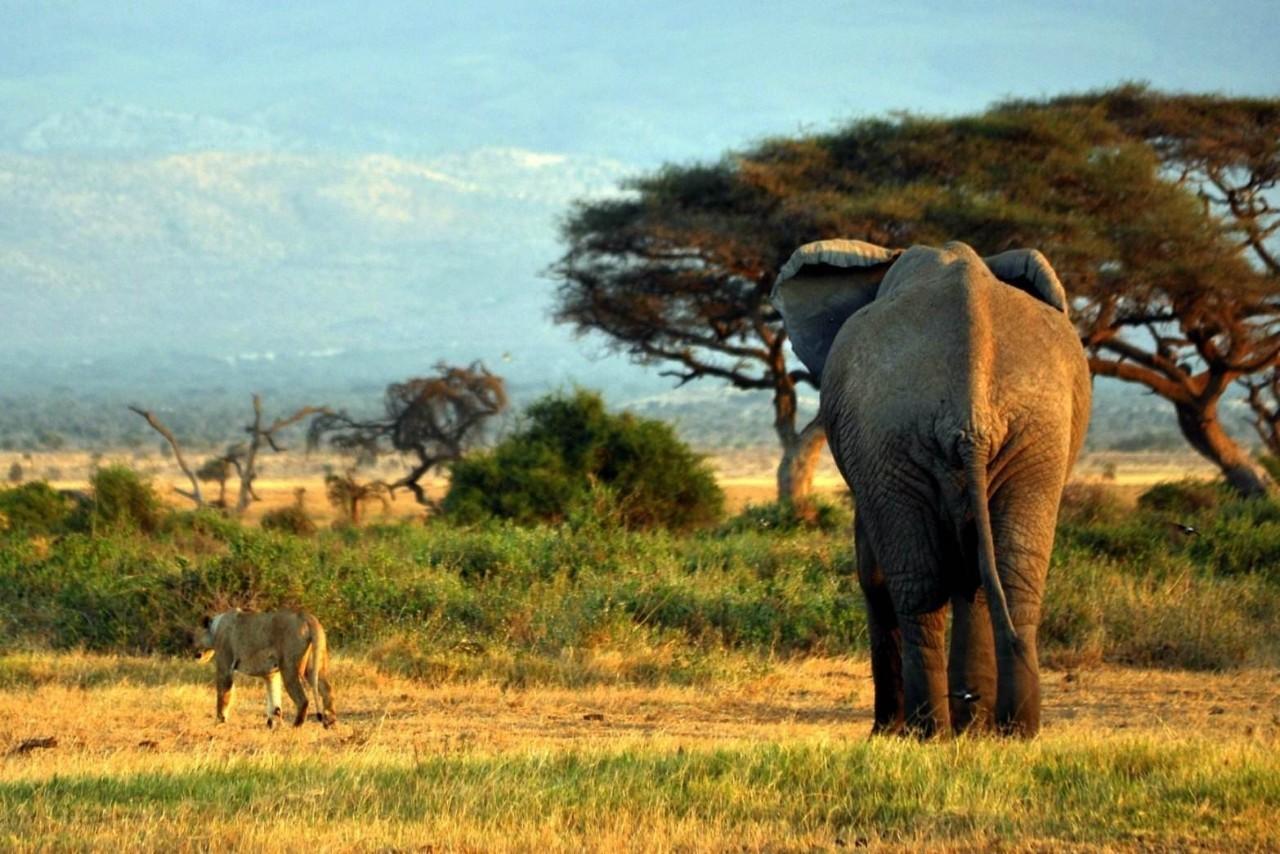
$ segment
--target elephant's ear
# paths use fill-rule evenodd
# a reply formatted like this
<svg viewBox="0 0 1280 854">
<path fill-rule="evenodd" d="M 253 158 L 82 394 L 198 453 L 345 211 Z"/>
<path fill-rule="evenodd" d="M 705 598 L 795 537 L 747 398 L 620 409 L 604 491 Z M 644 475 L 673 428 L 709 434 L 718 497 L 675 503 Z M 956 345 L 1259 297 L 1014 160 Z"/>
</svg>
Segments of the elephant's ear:
<svg viewBox="0 0 1280 854">
<path fill-rule="evenodd" d="M 881 280 L 903 250 L 892 250 L 862 241 L 837 239 L 808 243 L 797 249 L 780 271 L 771 294 L 771 301 L 781 314 L 794 351 L 816 379 L 820 377 L 827 355 L 840 328 L 852 314 L 875 299 Z"/>
<path fill-rule="evenodd" d="M 983 259 L 987 266 L 995 277 L 1006 283 L 1023 290 L 1065 314 L 1069 311 L 1065 290 L 1048 260 L 1040 251 L 1032 249 L 1020 249 L 1008 251 Z"/>
</svg>

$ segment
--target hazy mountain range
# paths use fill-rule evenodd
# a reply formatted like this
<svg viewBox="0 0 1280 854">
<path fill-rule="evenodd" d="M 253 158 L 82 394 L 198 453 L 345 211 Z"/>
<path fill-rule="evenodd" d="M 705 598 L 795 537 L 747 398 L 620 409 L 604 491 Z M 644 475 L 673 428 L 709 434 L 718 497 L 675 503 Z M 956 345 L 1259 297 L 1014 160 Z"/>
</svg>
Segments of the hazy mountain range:
<svg viewBox="0 0 1280 854">
<path fill-rule="evenodd" d="M 100 107 L 48 117 L 12 138 L 0 155 L 0 317 L 5 317 L 0 355 L 11 357 L 23 350 L 54 366 L 145 353 L 181 352 L 219 359 L 343 352 L 408 351 L 402 371 L 426 358 L 506 360 L 516 371 L 569 373 L 585 354 L 549 322 L 551 283 L 540 275 L 557 256 L 556 223 L 574 199 L 616 193 L 627 166 L 607 159 L 491 147 L 421 158 L 255 150 L 285 146 L 268 131 L 205 117 L 122 107 Z"/>
<path fill-rule="evenodd" d="M 279 405 L 318 401 L 358 409 L 375 407 L 386 382 L 425 372 L 438 360 L 465 362 L 479 358 L 509 379 L 518 400 L 574 382 L 603 389 L 611 401 L 677 422 L 685 434 L 703 444 L 772 442 L 767 400 L 709 382 L 674 391 L 671 381 L 606 353 L 603 340 L 577 341 L 550 320 L 553 283 L 542 274 L 560 253 L 556 226 L 575 200 L 615 195 L 634 167 L 608 158 L 507 147 L 484 147 L 436 154 L 346 153 L 320 150 L 262 125 L 126 105 L 102 105 L 51 115 L 0 138 L 0 389 L 0 397 L 30 402 L 51 391 L 69 413 L 71 400 L 114 408 L 129 400 L 178 408 L 178 401 L 216 397 L 209 418 L 234 422 L 248 391 L 268 391 Z M 1095 429 L 1116 441 L 1173 431 L 1166 405 L 1130 386 L 1100 382 Z M 46 430 L 75 430 L 87 417 L 77 413 L 61 424 L 53 407 L 40 416 Z M 23 422 L 9 418 L 11 434 Z"/>
</svg>

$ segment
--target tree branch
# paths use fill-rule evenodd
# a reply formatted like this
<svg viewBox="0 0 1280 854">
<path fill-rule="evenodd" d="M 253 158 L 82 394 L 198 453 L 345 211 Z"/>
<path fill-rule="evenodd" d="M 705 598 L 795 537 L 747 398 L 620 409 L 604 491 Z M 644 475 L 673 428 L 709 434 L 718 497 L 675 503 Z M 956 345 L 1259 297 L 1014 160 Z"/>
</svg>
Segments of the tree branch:
<svg viewBox="0 0 1280 854">
<path fill-rule="evenodd" d="M 191 492 L 175 489 L 180 495 L 190 499 L 199 507 L 203 506 L 204 502 L 200 489 L 198 479 L 186 463 L 180 446 L 174 434 L 150 411 L 131 405 L 127 408 L 145 419 L 149 425 L 165 439 L 173 449 L 175 459 L 182 472 L 188 477 L 192 484 Z"/>
</svg>

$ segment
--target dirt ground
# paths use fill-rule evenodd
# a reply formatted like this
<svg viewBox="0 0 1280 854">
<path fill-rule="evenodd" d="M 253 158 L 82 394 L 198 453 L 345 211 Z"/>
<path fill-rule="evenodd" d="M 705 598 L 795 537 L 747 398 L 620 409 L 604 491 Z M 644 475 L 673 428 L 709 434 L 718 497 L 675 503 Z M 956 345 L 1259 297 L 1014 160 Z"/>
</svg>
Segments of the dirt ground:
<svg viewBox="0 0 1280 854">
<path fill-rule="evenodd" d="M 636 747 L 701 749 L 752 742 L 804 739 L 862 739 L 870 732 L 872 689 L 868 663 L 844 659 L 810 659 L 778 665 L 770 672 L 735 683 L 708 687 L 623 687 L 506 689 L 488 684 L 432 686 L 379 674 L 366 662 L 336 658 L 332 674 L 340 721 L 330 732 L 310 721 L 301 729 L 266 730 L 262 681 L 240 676 L 232 721 L 216 726 L 211 668 L 207 686 L 185 678 L 155 686 L 128 676 L 154 666 L 144 659 L 102 660 L 106 667 L 122 660 L 122 680 L 88 688 L 59 681 L 0 689 L 0 772 L 29 773 L 49 762 L 51 772 L 68 760 L 159 758 L 198 755 L 210 758 L 264 752 L 286 754 L 321 746 L 326 750 L 375 749 L 427 754 L 461 749 L 493 753 L 509 750 Z M 1173 738 L 1244 738 L 1280 747 L 1280 671 L 1254 670 L 1225 674 L 1105 668 L 1044 673 L 1044 735 L 1055 739 L 1127 733 Z M 20 753 L 16 748 L 26 739 L 56 737 L 57 747 Z"/>
</svg>

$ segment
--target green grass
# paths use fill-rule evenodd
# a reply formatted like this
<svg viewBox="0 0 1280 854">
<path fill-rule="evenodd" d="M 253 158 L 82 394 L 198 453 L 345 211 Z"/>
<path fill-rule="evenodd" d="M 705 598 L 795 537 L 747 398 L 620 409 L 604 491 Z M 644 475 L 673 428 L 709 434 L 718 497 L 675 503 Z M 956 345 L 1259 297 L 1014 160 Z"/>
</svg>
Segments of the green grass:
<svg viewBox="0 0 1280 854">
<path fill-rule="evenodd" d="M 850 539 L 846 532 L 760 531 L 749 525 L 701 534 L 630 532 L 602 525 L 559 527 L 396 525 L 329 531 L 311 537 L 242 527 L 214 514 L 172 514 L 151 537 L 126 529 L 45 537 L 8 534 L 0 551 L 0 647 L 75 648 L 113 652 L 182 652 L 199 617 L 227 607 L 306 607 L 323 618 L 335 646 L 367 651 L 389 671 L 433 680 L 494 678 L 505 683 L 581 685 L 607 681 L 695 683 L 738 668 L 789 656 L 862 654 L 867 643 L 862 598 L 854 578 Z M 1117 514 L 1107 507 L 1073 505 L 1063 517 L 1049 580 L 1041 638 L 1045 658 L 1074 665 L 1099 661 L 1207 669 L 1280 664 L 1280 506 L 1223 499 L 1217 505 L 1177 516 L 1155 508 Z M 1196 526 L 1200 534 L 1184 537 L 1170 524 L 1173 520 Z M 604 652 L 625 659 L 618 666 L 598 667 Z"/>
<path fill-rule="evenodd" d="M 880 842 L 990 845 L 1017 843 L 1153 846 L 1269 847 L 1280 843 L 1280 830 L 1272 819 L 1280 806 L 1280 755 L 1260 744 L 1112 739 L 1002 743 L 998 751 L 982 740 L 927 745 L 895 740 L 771 744 L 711 750 L 540 751 L 395 758 L 379 754 L 335 763 L 321 759 L 239 759 L 196 762 L 181 768 L 108 776 L 85 772 L 0 782 L 0 838 L 71 848 L 109 840 L 122 845 L 155 845 L 176 827 L 184 844 L 198 848 L 203 840 L 246 843 L 269 826 L 307 828 L 310 834 L 358 820 L 362 847 L 418 842 L 517 848 L 548 837 L 560 848 L 594 847 L 621 834 L 636 848 L 700 847 L 805 848 Z"/>
</svg>

